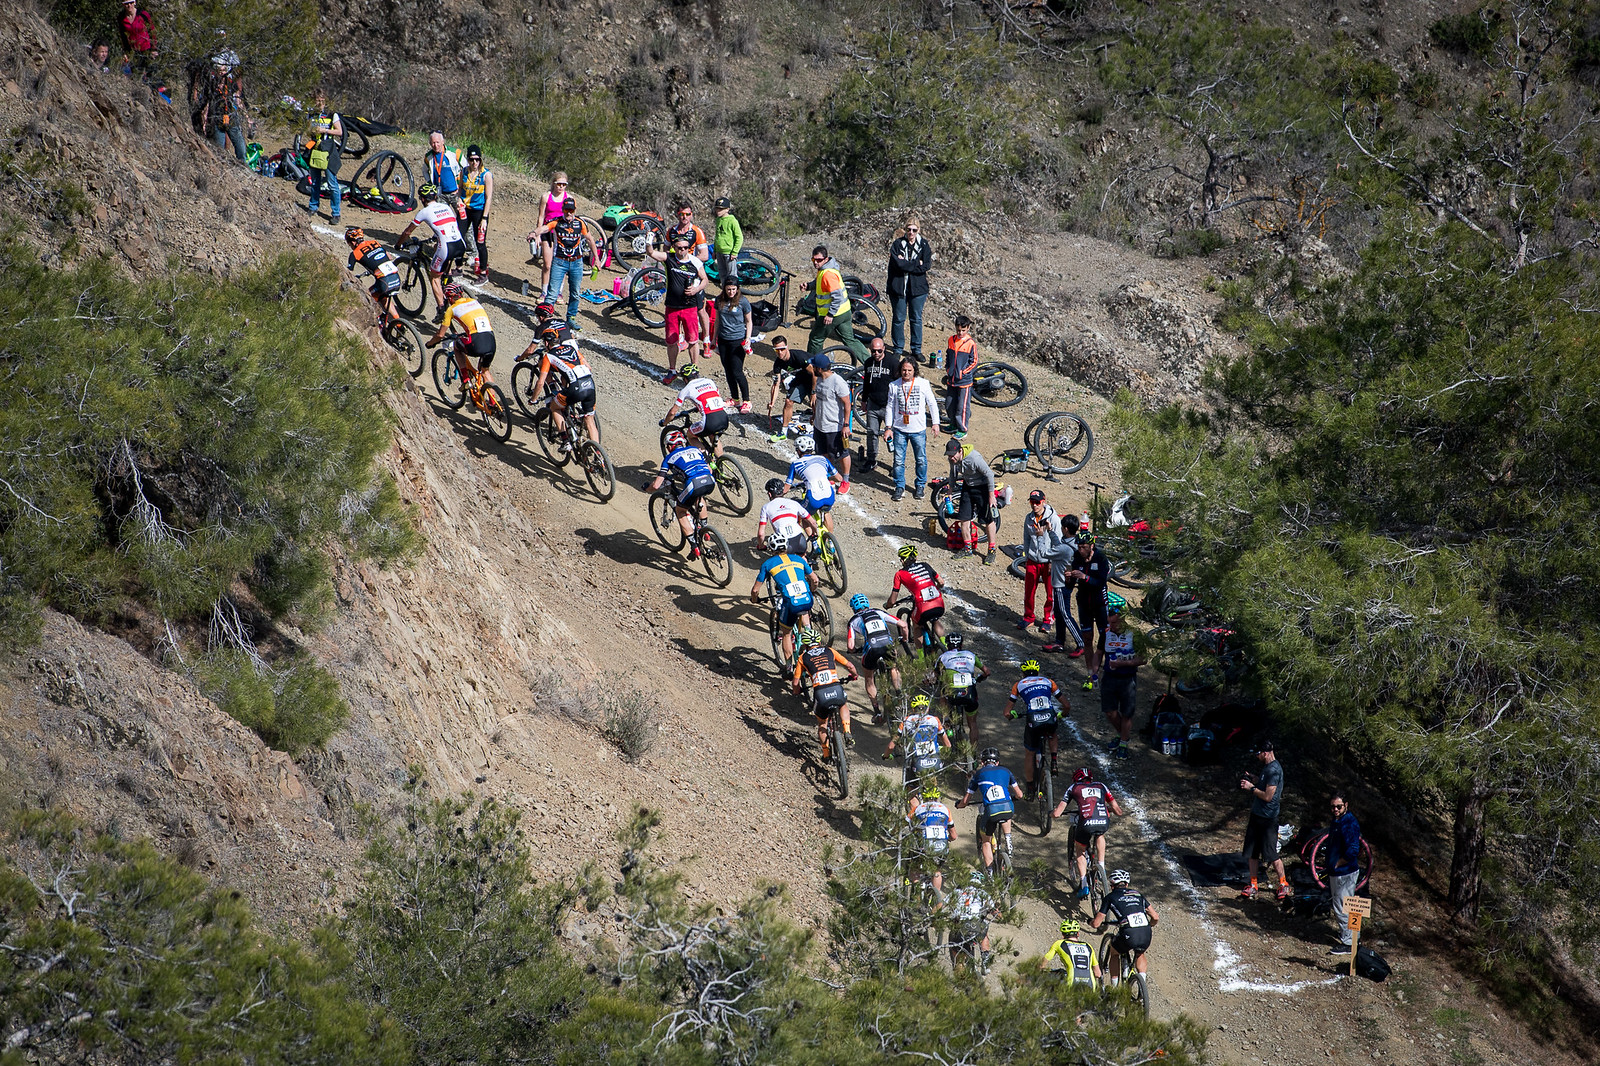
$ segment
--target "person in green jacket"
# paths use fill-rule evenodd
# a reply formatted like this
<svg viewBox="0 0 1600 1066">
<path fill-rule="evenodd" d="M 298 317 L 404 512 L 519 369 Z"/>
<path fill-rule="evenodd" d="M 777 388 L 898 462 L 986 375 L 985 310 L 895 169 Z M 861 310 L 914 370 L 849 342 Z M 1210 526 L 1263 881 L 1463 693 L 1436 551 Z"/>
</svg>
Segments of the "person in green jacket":
<svg viewBox="0 0 1600 1066">
<path fill-rule="evenodd" d="M 716 217 L 713 242 L 713 252 L 720 283 L 726 285 L 730 278 L 738 278 L 734 261 L 742 248 L 744 239 L 740 223 L 732 213 L 731 199 L 724 197 L 716 201 L 715 210 Z"/>
</svg>

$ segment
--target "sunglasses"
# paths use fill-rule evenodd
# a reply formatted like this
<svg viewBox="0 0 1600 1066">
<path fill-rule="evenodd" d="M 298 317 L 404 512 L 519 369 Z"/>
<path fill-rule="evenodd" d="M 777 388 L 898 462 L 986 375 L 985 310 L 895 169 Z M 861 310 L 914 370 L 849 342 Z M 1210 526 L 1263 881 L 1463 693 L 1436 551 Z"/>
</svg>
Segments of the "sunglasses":
<svg viewBox="0 0 1600 1066">
<path fill-rule="evenodd" d="M 552 185 L 559 188 L 562 187 L 567 187 L 569 183 L 567 182 L 556 182 Z"/>
<path fill-rule="evenodd" d="M 692 217 L 692 211 L 685 210 L 678 212 L 678 217 L 683 218 Z"/>
<path fill-rule="evenodd" d="M 907 227 L 907 232 L 912 233 L 920 232 L 920 228 L 915 226 L 911 227 Z"/>
<path fill-rule="evenodd" d="M 826 262 L 826 258 L 819 256 L 813 256 L 812 261 L 816 263 L 821 263 Z"/>
</svg>

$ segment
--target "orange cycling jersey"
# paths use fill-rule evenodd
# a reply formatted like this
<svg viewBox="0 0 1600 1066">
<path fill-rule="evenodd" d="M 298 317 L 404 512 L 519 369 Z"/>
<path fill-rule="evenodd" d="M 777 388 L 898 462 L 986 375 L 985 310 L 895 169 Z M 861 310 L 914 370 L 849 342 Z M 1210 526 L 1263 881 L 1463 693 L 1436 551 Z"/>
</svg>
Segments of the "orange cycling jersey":
<svg viewBox="0 0 1600 1066">
<path fill-rule="evenodd" d="M 543 352 L 539 370 L 540 375 L 556 373 L 562 378 L 564 384 L 571 384 L 591 376 L 591 372 L 582 355 L 575 347 L 569 343 L 556 346 Z"/>
<path fill-rule="evenodd" d="M 825 646 L 813 646 L 805 649 L 797 659 L 793 679 L 797 684 L 805 674 L 812 688 L 841 682 L 845 679 L 835 667 L 842 667 L 846 676 L 851 668 L 849 661 L 838 652 Z"/>
</svg>

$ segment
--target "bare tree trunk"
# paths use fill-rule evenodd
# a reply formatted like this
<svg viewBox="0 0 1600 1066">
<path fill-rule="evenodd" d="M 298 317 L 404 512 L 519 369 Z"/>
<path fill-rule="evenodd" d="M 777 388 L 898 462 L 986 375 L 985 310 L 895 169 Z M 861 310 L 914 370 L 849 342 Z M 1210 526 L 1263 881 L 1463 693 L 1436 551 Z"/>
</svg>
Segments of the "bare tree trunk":
<svg viewBox="0 0 1600 1066">
<path fill-rule="evenodd" d="M 1452 919 L 1457 924 L 1468 928 L 1475 927 L 1480 903 L 1481 870 L 1486 848 L 1484 825 L 1486 804 L 1490 791 L 1485 776 L 1479 775 L 1469 781 L 1458 796 L 1454 825 L 1454 846 L 1448 895 Z"/>
</svg>

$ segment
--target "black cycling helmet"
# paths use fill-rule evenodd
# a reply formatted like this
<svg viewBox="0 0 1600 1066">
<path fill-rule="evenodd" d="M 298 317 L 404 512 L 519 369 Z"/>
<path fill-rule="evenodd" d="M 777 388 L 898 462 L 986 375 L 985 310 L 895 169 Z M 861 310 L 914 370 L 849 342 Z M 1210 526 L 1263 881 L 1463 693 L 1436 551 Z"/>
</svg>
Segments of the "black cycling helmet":
<svg viewBox="0 0 1600 1066">
<path fill-rule="evenodd" d="M 424 183 L 417 188 L 417 198 L 425 202 L 434 199 L 438 193 L 438 187 L 431 183 Z"/>
<path fill-rule="evenodd" d="M 985 764 L 993 762 L 998 763 L 999 754 L 997 748 L 990 747 L 983 750 L 980 756 L 980 761 Z"/>
<path fill-rule="evenodd" d="M 962 648 L 964 643 L 964 636 L 960 633 L 953 632 L 946 635 L 946 645 L 949 650 L 958 650 Z"/>
<path fill-rule="evenodd" d="M 353 245 L 365 239 L 365 235 L 363 229 L 358 226 L 351 226 L 346 228 L 344 235 L 347 242 Z"/>
<path fill-rule="evenodd" d="M 769 499 L 773 499 L 785 493 L 785 482 L 781 479 L 775 477 L 770 479 L 766 482 L 764 487 Z"/>
</svg>

